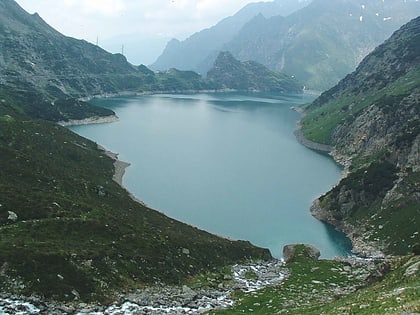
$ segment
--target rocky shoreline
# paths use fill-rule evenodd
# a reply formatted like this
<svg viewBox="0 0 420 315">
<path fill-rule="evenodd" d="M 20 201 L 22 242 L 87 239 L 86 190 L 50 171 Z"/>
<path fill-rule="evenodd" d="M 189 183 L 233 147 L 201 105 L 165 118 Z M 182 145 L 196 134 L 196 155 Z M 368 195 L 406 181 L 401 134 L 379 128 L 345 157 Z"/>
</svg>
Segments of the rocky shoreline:
<svg viewBox="0 0 420 315">
<path fill-rule="evenodd" d="M 333 147 L 329 145 L 322 144 L 311 141 L 305 138 L 302 131 L 301 132 L 301 127 L 299 123 L 298 122 L 297 128 L 294 133 L 295 136 L 298 142 L 307 147 L 313 150 L 314 150 L 322 152 L 329 153 L 333 150 Z"/>
<path fill-rule="evenodd" d="M 321 221 L 333 225 L 338 230 L 344 233 L 349 239 L 352 245 L 352 254 L 365 258 L 382 258 L 385 256 L 378 245 L 378 244 L 371 243 L 366 242 L 362 233 L 357 232 L 357 228 L 345 222 L 339 222 L 330 218 L 326 211 L 321 207 L 318 197 L 313 203 L 310 209 L 311 215 Z M 348 175 L 350 166 L 352 162 L 351 157 L 345 156 L 337 152 L 333 146 L 316 143 L 305 138 L 302 131 L 300 122 L 298 122 L 297 127 L 294 133 L 298 142 L 312 150 L 328 153 L 333 158 L 335 162 L 343 166 L 343 171 L 340 180 Z M 301 110 L 297 112 L 304 114 Z"/>
<path fill-rule="evenodd" d="M 108 116 L 95 116 L 79 120 L 76 120 L 60 121 L 56 123 L 58 124 L 65 127 L 70 126 L 83 125 L 92 124 L 96 124 L 109 123 L 113 122 L 118 121 L 118 117 L 115 115 L 112 115 Z"/>
</svg>

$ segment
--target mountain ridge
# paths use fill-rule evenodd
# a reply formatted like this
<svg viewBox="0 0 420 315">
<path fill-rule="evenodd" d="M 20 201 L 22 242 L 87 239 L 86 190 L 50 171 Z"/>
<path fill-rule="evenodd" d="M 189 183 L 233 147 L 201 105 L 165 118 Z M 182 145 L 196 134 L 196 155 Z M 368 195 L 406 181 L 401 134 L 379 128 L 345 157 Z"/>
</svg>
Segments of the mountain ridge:
<svg viewBox="0 0 420 315">
<path fill-rule="evenodd" d="M 241 62 L 233 57 L 232 53 L 226 52 L 220 52 L 214 63 L 214 64 L 207 74 L 207 80 L 218 90 L 253 91 L 285 92 L 292 93 L 302 93 L 302 85 L 296 80 L 284 74 L 275 72 L 256 62 L 249 61 L 247 62 Z"/>
<path fill-rule="evenodd" d="M 331 223 L 348 234 L 357 246 L 356 251 L 369 255 L 369 249 L 378 249 L 391 254 L 403 254 L 409 252 L 420 240 L 416 230 L 420 216 L 418 209 L 420 203 L 418 185 L 420 178 L 420 160 L 418 148 L 420 144 L 420 114 L 419 110 L 420 82 L 420 17 L 417 17 L 402 27 L 364 59 L 355 71 L 342 80 L 333 88 L 325 92 L 306 109 L 306 115 L 301 122 L 303 134 L 310 140 L 333 146 L 333 155 L 347 165 L 349 173 L 337 186 L 316 201 L 312 209 L 314 215 L 324 221 Z M 370 244 L 369 248 L 364 247 L 366 243 Z"/>
<path fill-rule="evenodd" d="M 287 15 L 304 6 L 311 1 L 307 0 L 297 2 L 293 0 L 281 1 L 276 1 L 270 2 L 261 2 L 248 4 L 232 16 L 222 20 L 212 27 L 205 29 L 194 34 L 185 40 L 181 41 L 174 39 L 168 42 L 167 46 L 163 52 L 151 66 L 152 69 L 159 70 L 166 70 L 170 68 L 177 68 L 181 70 L 191 70 L 205 75 L 212 65 L 216 57 L 223 48 L 223 45 L 231 40 L 244 24 L 258 14 L 262 14 L 268 17 L 279 14 Z"/>
<path fill-rule="evenodd" d="M 231 52 L 235 58 L 241 61 L 251 60 L 262 64 L 272 70 L 293 76 L 305 85 L 307 89 L 323 91 L 333 86 L 348 73 L 354 70 L 361 60 L 378 45 L 380 44 L 402 25 L 420 14 L 420 4 L 414 0 L 403 1 L 397 0 L 384 1 L 375 0 L 364 3 L 357 0 L 316 0 L 304 4 L 299 10 L 284 16 L 275 14 L 271 16 L 255 15 L 247 21 L 230 41 L 224 43 L 218 50 Z M 182 56 L 190 56 L 182 65 L 182 69 L 187 70 L 195 69 L 204 75 L 211 67 L 218 54 L 216 51 L 208 52 L 205 57 L 202 51 L 196 53 L 196 48 L 208 43 L 199 39 L 199 32 L 190 37 L 198 39 L 195 45 L 185 49 Z M 162 58 L 170 58 L 172 49 L 168 48 L 162 55 Z M 198 69 L 196 62 L 188 62 L 199 57 L 202 61 Z M 167 67 L 175 65 L 168 62 Z"/>
</svg>

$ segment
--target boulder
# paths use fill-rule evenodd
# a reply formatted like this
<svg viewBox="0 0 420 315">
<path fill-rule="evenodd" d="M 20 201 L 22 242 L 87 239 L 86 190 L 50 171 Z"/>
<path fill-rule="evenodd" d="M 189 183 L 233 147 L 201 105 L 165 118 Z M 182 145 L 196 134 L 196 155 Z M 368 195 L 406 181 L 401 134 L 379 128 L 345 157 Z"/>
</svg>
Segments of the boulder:
<svg viewBox="0 0 420 315">
<path fill-rule="evenodd" d="M 305 244 L 291 244 L 283 247 L 283 257 L 286 263 L 287 263 L 293 260 L 298 257 L 307 257 L 316 260 L 320 257 L 320 250 L 315 247 L 311 245 Z"/>
<path fill-rule="evenodd" d="M 16 213 L 11 211 L 8 211 L 8 220 L 14 221 L 14 222 L 18 220 L 18 217 Z"/>
</svg>

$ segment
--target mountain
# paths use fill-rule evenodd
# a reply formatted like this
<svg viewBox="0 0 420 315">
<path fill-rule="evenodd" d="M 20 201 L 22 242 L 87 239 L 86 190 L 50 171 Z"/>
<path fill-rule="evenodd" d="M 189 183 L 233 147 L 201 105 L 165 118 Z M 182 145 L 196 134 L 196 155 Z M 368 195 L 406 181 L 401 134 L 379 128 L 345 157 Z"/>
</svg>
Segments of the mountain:
<svg viewBox="0 0 420 315">
<path fill-rule="evenodd" d="M 271 256 L 268 250 L 255 247 L 246 241 L 235 241 L 216 236 L 170 218 L 139 203 L 115 181 L 115 175 L 122 166 L 111 154 L 98 148 L 97 144 L 73 133 L 55 122 L 64 120 L 113 115 L 112 111 L 83 102 L 79 98 L 95 94 L 159 90 L 198 89 L 203 82 L 197 73 L 174 70 L 163 73 L 155 73 L 144 66 L 135 67 L 128 63 L 122 55 L 112 55 L 91 44 L 63 36 L 49 26 L 37 15 L 29 15 L 12 0 L 0 0 L 0 7 L 0 225 L 0 293 L 19 294 L 71 301 L 109 301 L 115 298 L 115 294 L 141 287 L 159 284 L 183 284 L 193 276 L 216 271 L 227 265 L 250 259 L 269 260 Z M 0 313 L 5 309 L 0 304 Z"/>
<path fill-rule="evenodd" d="M 420 243 L 418 228 L 420 221 L 419 207 L 420 203 L 420 161 L 419 157 L 420 137 L 420 17 L 417 17 L 397 31 L 383 44 L 378 47 L 363 60 L 354 72 L 348 75 L 333 88 L 325 92 L 309 106 L 301 123 L 303 135 L 308 139 L 316 143 L 322 143 L 333 147 L 333 155 L 348 166 L 348 175 L 335 187 L 315 203 L 312 209 L 315 216 L 334 225 L 348 234 L 359 252 L 367 251 L 365 245 L 370 244 L 369 248 L 378 248 L 387 253 L 396 254 L 405 254 Z"/>
<path fill-rule="evenodd" d="M 310 0 L 278 0 L 271 2 L 266 2 L 250 3 L 232 16 L 224 19 L 212 27 L 206 29 L 194 34 L 185 40 L 181 41 L 174 39 L 169 41 L 164 51 L 151 66 L 152 69 L 159 70 L 166 70 L 172 68 L 176 68 L 182 70 L 192 70 L 204 75 L 211 67 L 220 50 L 222 50 L 223 45 L 231 41 L 244 25 L 256 15 L 262 14 L 268 18 L 275 15 L 282 15 L 286 16 L 308 4 Z"/>
<path fill-rule="evenodd" d="M 275 71 L 281 72 L 295 77 L 309 89 L 323 91 L 333 86 L 348 73 L 352 72 L 364 57 L 402 25 L 420 14 L 420 3 L 415 0 L 374 0 L 363 2 L 359 0 L 313 0 L 315 1 L 295 2 L 296 7 L 291 10 L 285 10 L 278 5 L 288 2 L 261 3 L 246 7 L 235 15 L 222 21 L 213 27 L 193 35 L 185 41 L 171 40 L 163 53 L 151 67 L 158 69 L 167 69 L 173 67 L 185 70 L 194 70 L 204 75 L 210 69 L 220 51 L 230 51 L 236 59 L 243 61 L 253 60 L 260 63 Z"/>
<path fill-rule="evenodd" d="M 283 92 L 302 93 L 302 85 L 292 78 L 286 75 L 272 71 L 259 63 L 251 61 L 245 62 L 241 62 L 236 59 L 228 52 L 221 52 L 218 56 L 213 67 L 207 74 L 207 80 L 210 81 L 210 85 L 219 90 L 230 89 L 244 91 L 260 91 Z"/>
<path fill-rule="evenodd" d="M 363 58 L 378 45 L 380 44 L 402 25 L 420 14 L 420 2 L 413 0 L 406 1 L 396 0 L 375 0 L 363 2 L 356 0 L 314 0 L 311 4 L 286 17 L 276 16 L 269 18 L 259 15 L 245 25 L 237 35 L 228 43 L 224 45 L 222 49 L 230 51 L 238 60 L 253 60 L 261 63 L 273 70 L 281 71 L 289 75 L 293 75 L 310 89 L 324 90 L 333 86 L 348 73 L 352 72 Z"/>
<path fill-rule="evenodd" d="M 175 91 L 207 88 L 198 76 L 192 76 L 178 71 L 179 77 L 174 77 L 174 73 L 161 73 L 155 74 L 144 66 L 136 67 L 127 62 L 126 58 L 120 54 L 111 54 L 97 46 L 93 45 L 82 40 L 78 40 L 64 36 L 49 26 L 36 14 L 28 14 L 12 0 L 1 0 L 0 5 L 0 95 L 3 99 L 8 101 L 0 107 L 0 114 L 18 115 L 55 121 L 66 121 L 72 119 L 81 119 L 93 116 L 106 116 L 113 115 L 112 111 L 90 105 L 80 100 L 81 97 L 125 92 L 160 91 Z"/>
</svg>

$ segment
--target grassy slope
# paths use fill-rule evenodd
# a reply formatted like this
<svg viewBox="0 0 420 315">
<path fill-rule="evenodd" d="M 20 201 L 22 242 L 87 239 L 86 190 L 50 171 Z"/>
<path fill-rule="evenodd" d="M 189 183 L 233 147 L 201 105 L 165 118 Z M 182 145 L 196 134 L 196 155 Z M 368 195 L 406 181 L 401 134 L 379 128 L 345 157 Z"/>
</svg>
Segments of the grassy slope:
<svg viewBox="0 0 420 315">
<path fill-rule="evenodd" d="M 174 220 L 134 202 L 125 190 L 112 181 L 114 169 L 112 160 L 96 148 L 96 144 L 54 124 L 42 121 L 21 121 L 2 115 L 0 125 L 0 289 L 9 292 L 36 293 L 55 298 L 74 298 L 74 289 L 84 300 L 101 299 L 111 294 L 114 289 L 130 288 L 144 284 L 159 282 L 176 283 L 183 281 L 192 275 L 250 257 L 269 258 L 268 251 L 256 248 L 245 242 L 236 242 L 220 238 Z M 9 218 L 12 212 L 18 216 L 16 222 Z"/>
<path fill-rule="evenodd" d="M 209 312 L 212 314 L 279 314 L 310 315 L 363 314 L 370 315 L 397 314 L 415 312 L 420 310 L 420 272 L 418 266 L 420 262 L 420 256 L 408 256 L 400 258 L 396 258 L 390 262 L 392 271 L 385 276 L 370 284 L 363 280 L 364 276 L 360 276 L 366 271 L 365 267 L 351 267 L 346 263 L 324 260 L 314 261 L 305 257 L 301 257 L 286 265 L 290 275 L 281 285 L 250 293 L 235 293 L 236 306 L 229 310 Z M 417 264 L 417 270 L 411 275 L 406 275 L 407 268 Z M 348 296 L 344 293 L 348 289 Z M 374 280 L 373 276 L 368 278 Z"/>
<path fill-rule="evenodd" d="M 302 120 L 302 131 L 305 137 L 312 141 L 325 144 L 333 144 L 332 135 L 335 128 L 344 122 L 350 122 L 365 109 L 372 104 L 378 103 L 386 106 L 398 99 L 405 96 L 415 88 L 420 86 L 420 69 L 408 73 L 380 90 L 367 91 L 359 94 L 355 94 L 345 95 L 337 100 L 333 99 L 320 107 L 315 107 L 310 109 Z"/>
</svg>

